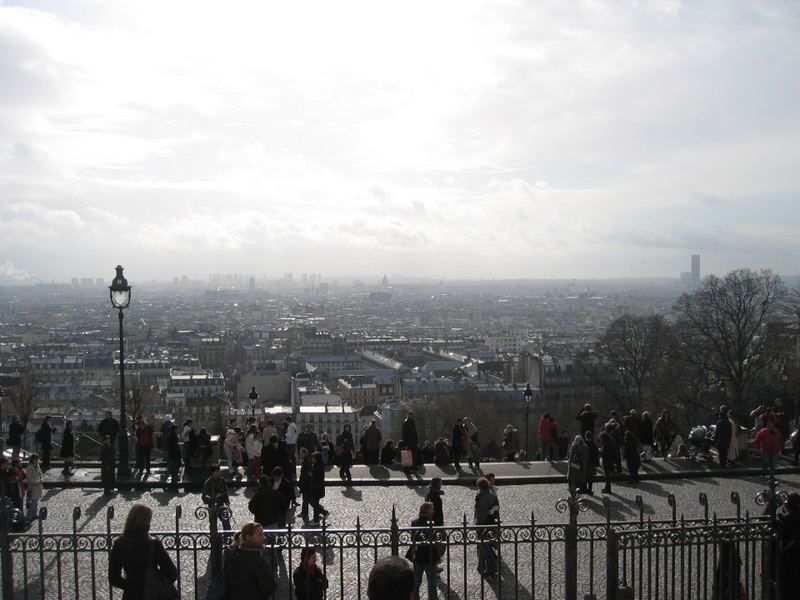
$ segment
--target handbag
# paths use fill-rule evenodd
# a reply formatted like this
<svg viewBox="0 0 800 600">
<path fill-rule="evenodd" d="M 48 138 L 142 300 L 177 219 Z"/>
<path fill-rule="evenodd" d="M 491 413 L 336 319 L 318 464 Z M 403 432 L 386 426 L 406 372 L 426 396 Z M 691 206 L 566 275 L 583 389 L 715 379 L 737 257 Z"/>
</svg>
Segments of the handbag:
<svg viewBox="0 0 800 600">
<path fill-rule="evenodd" d="M 409 467 L 413 466 L 413 456 L 411 450 L 401 450 L 401 467 Z"/>
<path fill-rule="evenodd" d="M 150 539 L 148 553 L 147 566 L 144 576 L 144 581 L 143 600 L 178 600 L 181 596 L 173 583 L 167 580 L 163 574 L 153 566 L 154 550 L 154 541 Z"/>
</svg>

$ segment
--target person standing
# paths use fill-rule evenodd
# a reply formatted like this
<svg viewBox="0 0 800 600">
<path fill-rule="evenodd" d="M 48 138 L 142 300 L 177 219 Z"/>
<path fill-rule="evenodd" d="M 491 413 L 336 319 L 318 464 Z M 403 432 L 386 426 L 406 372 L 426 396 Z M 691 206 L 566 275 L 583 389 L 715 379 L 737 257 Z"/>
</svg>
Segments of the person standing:
<svg viewBox="0 0 800 600">
<path fill-rule="evenodd" d="M 728 452 L 732 436 L 732 430 L 730 422 L 728 418 L 728 408 L 723 405 L 719 407 L 718 419 L 715 428 L 714 440 L 718 453 L 718 459 L 721 467 L 727 467 Z"/>
<path fill-rule="evenodd" d="M 491 492 L 490 485 L 487 479 L 483 477 L 477 480 L 478 491 L 475 497 L 474 519 L 476 525 L 483 525 L 487 526 L 494 525 L 499 522 L 499 501 L 497 496 Z M 488 577 L 494 577 L 497 573 L 497 563 L 492 532 L 486 527 L 478 530 L 479 541 L 477 549 L 478 557 L 478 570 L 481 575 Z"/>
<path fill-rule="evenodd" d="M 286 424 L 284 438 L 287 446 L 288 456 L 292 465 L 296 464 L 297 456 L 297 446 L 299 434 L 297 426 L 291 416 L 286 416 Z"/>
<path fill-rule="evenodd" d="M 325 465 L 323 464 L 321 452 L 314 452 L 311 457 L 310 478 L 308 490 L 309 504 L 313 510 L 313 522 L 319 523 L 321 518 L 327 517 L 330 513 L 321 504 L 321 500 L 325 495 Z"/>
<path fill-rule="evenodd" d="M 149 475 L 151 466 L 151 456 L 153 445 L 153 431 L 152 426 L 148 423 L 143 415 L 139 415 L 135 431 L 137 441 L 136 448 L 136 468 L 141 472 L 142 470 Z"/>
<path fill-rule="evenodd" d="M 69 477 L 73 475 L 71 468 L 74 460 L 74 435 L 72 429 L 72 420 L 66 420 L 62 440 L 60 454 L 64 461 L 64 466 L 61 473 L 66 477 Z"/>
<path fill-rule="evenodd" d="M 436 584 L 437 576 L 437 564 L 439 560 L 437 545 L 434 540 L 430 538 L 430 530 L 420 530 L 412 533 L 411 555 L 415 577 L 415 597 L 420 598 L 419 590 L 421 586 L 423 575 L 425 575 L 427 583 L 427 594 L 428 600 L 437 600 Z M 434 506 L 429 502 L 423 502 L 419 510 L 419 516 L 410 523 L 411 527 L 420 528 L 430 527 L 433 523 Z"/>
<path fill-rule="evenodd" d="M 42 452 L 42 470 L 47 471 L 50 467 L 50 460 L 52 449 L 52 437 L 54 430 L 50 423 L 50 416 L 46 415 L 39 429 L 36 434 L 36 441 L 40 444 Z"/>
<path fill-rule="evenodd" d="M 589 495 L 593 495 L 593 483 L 596 477 L 597 469 L 600 465 L 600 451 L 591 431 L 587 431 L 584 435 L 584 439 L 588 452 L 586 474 L 586 491 Z"/>
<path fill-rule="evenodd" d="M 43 477 L 39 462 L 39 456 L 35 453 L 30 456 L 30 461 L 26 469 L 26 479 L 28 487 L 26 521 L 29 525 L 37 518 L 38 512 L 38 504 L 43 495 Z"/>
<path fill-rule="evenodd" d="M 538 434 L 541 451 L 541 458 L 552 462 L 558 459 L 558 446 L 553 437 L 557 435 L 557 430 L 558 424 L 549 413 L 545 413 L 538 422 Z"/>
<path fill-rule="evenodd" d="M 111 441 L 110 436 L 104 436 L 100 452 L 101 470 L 101 479 L 103 486 L 105 495 L 111 495 L 115 486 L 115 449 Z"/>
<path fill-rule="evenodd" d="M 413 411 L 408 411 L 407 416 L 402 425 L 402 432 L 403 440 L 412 454 L 413 463 L 414 467 L 420 464 L 419 449 L 419 438 L 416 427 Z"/>
<path fill-rule="evenodd" d="M 137 502 L 131 508 L 127 516 L 122 535 L 115 540 L 110 553 L 109 562 L 109 581 L 112 586 L 123 590 L 122 600 L 142 600 L 147 569 L 155 568 L 168 582 L 175 582 L 178 577 L 178 571 L 163 546 L 161 541 L 149 535 L 152 518 L 152 508 Z"/>
<path fill-rule="evenodd" d="M 607 432 L 603 431 L 599 435 L 600 447 L 605 483 L 602 493 L 612 493 L 611 480 L 611 475 L 616 469 L 616 465 L 619 458 L 619 453 L 613 440 Z"/>
<path fill-rule="evenodd" d="M 629 482 L 636 484 L 639 484 L 639 477 L 638 472 L 641 465 L 640 446 L 638 441 L 631 431 L 626 431 L 624 437 L 626 462 L 629 473 Z"/>
<path fill-rule="evenodd" d="M 513 425 L 508 424 L 504 430 L 503 435 L 502 448 L 505 455 L 505 461 L 512 462 L 514 461 L 519 450 L 519 432 Z"/>
<path fill-rule="evenodd" d="M 305 448 L 309 454 L 317 450 L 319 446 L 319 441 L 314 429 L 314 425 L 309 423 L 304 425 L 302 433 L 298 437 L 298 454 L 301 448 Z"/>
<path fill-rule="evenodd" d="M 20 422 L 18 415 L 13 415 L 12 420 L 9 426 L 9 434 L 6 441 L 8 446 L 12 448 L 12 454 L 11 456 L 12 460 L 19 458 L 21 453 L 21 449 L 23 444 L 23 439 L 25 428 Z"/>
<path fill-rule="evenodd" d="M 165 445 L 167 454 L 167 462 L 168 472 L 171 478 L 171 484 L 176 490 L 179 482 L 179 475 L 182 457 L 181 449 L 177 431 L 177 425 L 171 424 L 165 441 Z"/>
<path fill-rule="evenodd" d="M 245 445 L 248 458 L 248 476 L 257 481 L 261 478 L 261 456 L 262 446 L 261 435 L 256 424 L 251 424 L 245 437 Z"/>
<path fill-rule="evenodd" d="M 380 447 L 382 439 L 382 434 L 377 425 L 376 419 L 372 419 L 369 425 L 363 434 L 365 446 L 365 464 L 370 465 L 374 465 L 378 464 L 379 458 Z"/>
<path fill-rule="evenodd" d="M 573 443 L 568 451 L 568 465 L 567 474 L 568 490 L 570 494 L 577 493 L 582 493 L 586 491 L 587 471 L 589 451 L 582 436 L 578 435 L 574 439 Z"/>
<path fill-rule="evenodd" d="M 468 465 L 472 468 L 474 463 L 475 469 L 480 469 L 481 450 L 478 429 L 470 417 L 464 417 L 464 424 L 467 438 L 467 442 L 465 444 L 465 451 L 468 457 Z"/>
<path fill-rule="evenodd" d="M 335 450 L 337 461 L 339 465 L 339 471 L 340 477 L 343 481 L 352 482 L 352 477 L 350 470 L 355 452 L 355 447 L 350 424 L 345 424 L 342 433 L 337 436 Z"/>
<path fill-rule="evenodd" d="M 768 420 L 766 426 L 759 430 L 756 435 L 754 444 L 756 449 L 761 452 L 762 460 L 763 474 L 770 479 L 774 477 L 774 473 L 776 457 L 781 454 L 784 446 L 784 440 L 774 421 Z"/>
<path fill-rule="evenodd" d="M 457 472 L 461 470 L 460 460 L 465 451 L 463 443 L 464 433 L 463 418 L 457 418 L 456 423 L 451 434 L 451 443 L 450 450 L 451 458 Z"/>
<path fill-rule="evenodd" d="M 315 546 L 307 546 L 301 549 L 300 559 L 300 563 L 293 573 L 293 580 L 296 600 L 323 600 L 325 592 L 329 585 L 326 577 L 317 565 L 317 554 Z"/>
<path fill-rule="evenodd" d="M 594 434 L 596 420 L 599 414 L 596 410 L 593 409 L 592 405 L 587 403 L 575 418 L 580 422 L 580 431 L 583 432 L 590 431 Z"/>
<path fill-rule="evenodd" d="M 224 508 L 229 510 L 230 506 L 230 499 L 225 481 L 222 477 L 221 469 L 218 464 L 211 467 L 210 475 L 206 480 L 203 486 L 201 494 L 202 501 L 216 511 L 225 531 L 230 530 L 230 520 L 227 514 L 228 510 L 220 510 Z"/>
<path fill-rule="evenodd" d="M 113 417 L 111 411 L 105 411 L 103 420 L 98 425 L 98 430 L 97 430 L 101 440 L 106 436 L 110 437 L 113 446 L 120 429 L 119 423 Z"/>
<path fill-rule="evenodd" d="M 271 597 L 276 588 L 276 583 L 271 565 L 262 554 L 265 542 L 263 526 L 253 521 L 244 525 L 225 555 L 223 571 L 225 580 L 226 592 L 225 599 L 248 600 L 264 600 Z"/>
<path fill-rule="evenodd" d="M 654 426 L 652 420 L 648 411 L 643 411 L 639 431 L 639 440 L 642 446 L 646 461 L 651 461 L 653 454 L 654 432 Z"/>
<path fill-rule="evenodd" d="M 273 477 L 262 476 L 259 482 L 258 488 L 256 493 L 248 504 L 248 508 L 254 516 L 254 520 L 266 529 L 276 529 L 283 526 L 285 522 L 285 517 L 289 504 L 279 490 L 275 488 Z"/>
<path fill-rule="evenodd" d="M 656 422 L 654 428 L 654 436 L 661 456 L 667 458 L 675 436 L 675 430 L 669 410 L 664 409 Z"/>
</svg>

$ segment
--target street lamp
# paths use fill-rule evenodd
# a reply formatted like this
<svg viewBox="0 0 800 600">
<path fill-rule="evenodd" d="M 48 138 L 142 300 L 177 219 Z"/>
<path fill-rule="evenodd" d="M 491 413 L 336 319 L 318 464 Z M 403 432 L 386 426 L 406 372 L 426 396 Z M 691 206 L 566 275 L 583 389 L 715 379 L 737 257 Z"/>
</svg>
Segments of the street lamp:
<svg viewBox="0 0 800 600">
<path fill-rule="evenodd" d="M 118 477 L 127 479 L 131 474 L 128 457 L 128 432 L 126 414 L 126 402 L 124 372 L 124 351 L 123 310 L 129 306 L 131 295 L 131 288 L 123 274 L 123 267 L 118 265 L 116 269 L 116 274 L 109 289 L 112 306 L 118 310 L 119 326 L 120 404 L 119 460 L 118 467 Z"/>
<path fill-rule="evenodd" d="M 259 395 L 257 391 L 255 386 L 252 386 L 252 388 L 248 395 L 249 400 L 251 405 L 252 412 L 252 416 L 255 417 L 255 404 L 258 399 Z"/>
<path fill-rule="evenodd" d="M 533 395 L 533 391 L 531 388 L 530 383 L 527 383 L 524 391 L 523 392 L 523 397 L 525 405 L 525 414 L 526 418 L 525 427 L 525 459 L 529 461 L 529 413 L 530 405 Z"/>
</svg>

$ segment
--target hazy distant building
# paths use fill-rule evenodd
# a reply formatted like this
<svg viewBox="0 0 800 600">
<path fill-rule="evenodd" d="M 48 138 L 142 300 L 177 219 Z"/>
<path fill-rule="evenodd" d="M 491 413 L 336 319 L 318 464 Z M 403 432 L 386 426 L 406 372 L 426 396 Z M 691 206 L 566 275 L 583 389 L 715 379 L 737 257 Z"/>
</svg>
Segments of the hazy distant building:
<svg viewBox="0 0 800 600">
<path fill-rule="evenodd" d="M 693 283 L 699 283 L 701 275 L 700 274 L 700 255 L 696 254 L 691 256 L 691 274 Z"/>
</svg>

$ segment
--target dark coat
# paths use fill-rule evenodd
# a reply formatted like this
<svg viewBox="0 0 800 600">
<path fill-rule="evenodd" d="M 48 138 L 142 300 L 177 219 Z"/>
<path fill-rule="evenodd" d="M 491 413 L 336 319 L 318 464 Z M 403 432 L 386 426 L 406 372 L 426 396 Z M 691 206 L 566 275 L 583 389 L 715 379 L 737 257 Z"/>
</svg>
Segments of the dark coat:
<svg viewBox="0 0 800 600">
<path fill-rule="evenodd" d="M 262 556 L 259 548 L 235 548 L 226 552 L 224 562 L 224 574 L 227 592 L 226 599 L 245 600 L 266 600 L 275 590 L 276 584 L 270 563 Z"/>
<path fill-rule="evenodd" d="M 430 539 L 429 532 L 425 531 L 417 531 L 413 533 L 412 538 L 414 552 L 413 557 L 413 562 L 424 565 L 434 564 L 439 560 L 440 556 L 435 543 Z M 411 527 L 427 527 L 433 524 L 431 521 L 422 517 L 418 517 L 411 522 Z"/>
<path fill-rule="evenodd" d="M 109 559 L 109 582 L 113 586 L 124 590 L 122 600 L 142 600 L 145 577 L 145 572 L 148 567 L 148 558 L 151 554 L 150 546 L 152 549 L 152 565 L 170 582 L 176 581 L 178 576 L 177 569 L 165 550 L 160 540 L 142 537 L 138 538 L 120 537 L 114 542 Z"/>
<path fill-rule="evenodd" d="M 641 419 L 639 434 L 639 439 L 642 445 L 647 446 L 652 446 L 654 439 L 654 428 L 652 420 L 648 417 Z"/>
<path fill-rule="evenodd" d="M 723 415 L 716 423 L 714 440 L 717 448 L 720 452 L 727 452 L 732 436 L 732 428 L 727 415 Z"/>
<path fill-rule="evenodd" d="M 273 489 L 271 479 L 269 484 L 265 486 L 259 485 L 258 490 L 247 506 L 254 516 L 254 520 L 266 528 L 272 527 L 276 524 L 282 527 L 285 523 L 286 511 L 289 506 L 289 502 L 280 491 Z"/>
<path fill-rule="evenodd" d="M 136 428 L 135 433 L 137 440 L 137 445 L 145 449 L 153 447 L 153 441 L 154 435 L 152 426 L 146 423 L 143 425 L 138 423 Z M 145 434 L 146 430 L 149 434 L 149 441 L 147 440 Z"/>
<path fill-rule="evenodd" d="M 402 427 L 402 431 L 403 441 L 411 448 L 419 447 L 419 440 L 414 419 L 407 417 L 404 421 Z"/>
<path fill-rule="evenodd" d="M 442 497 L 445 493 L 439 488 L 430 487 L 425 497 L 425 501 L 433 503 L 434 511 L 432 519 L 434 525 L 441 526 L 444 524 L 443 513 L 443 506 Z"/>
<path fill-rule="evenodd" d="M 324 596 L 324 592 L 328 587 L 328 580 L 319 568 L 315 566 L 313 574 L 299 567 L 293 572 L 293 578 L 296 600 L 322 600 Z"/>
<path fill-rule="evenodd" d="M 336 439 L 336 446 L 343 448 L 343 452 L 340 455 L 336 456 L 336 461 L 339 466 L 344 467 L 349 467 L 353 461 L 353 454 L 355 450 L 354 442 L 352 434 L 347 432 L 342 432 Z"/>
<path fill-rule="evenodd" d="M 298 486 L 301 493 L 305 495 L 309 493 L 311 485 L 312 457 L 307 456 L 300 466 L 300 473 L 298 481 Z"/>
<path fill-rule="evenodd" d="M 168 458 L 179 461 L 182 459 L 182 455 L 180 446 L 176 430 L 172 430 L 168 435 L 166 439 L 166 446 Z"/>
<path fill-rule="evenodd" d="M 625 456 L 627 465 L 629 470 L 641 468 L 640 446 L 638 442 L 635 438 L 628 438 L 625 442 Z"/>
<path fill-rule="evenodd" d="M 75 453 L 74 450 L 74 436 L 71 428 L 65 428 L 63 435 L 61 447 L 60 452 L 60 457 L 73 457 Z"/>
<path fill-rule="evenodd" d="M 52 449 L 52 436 L 53 430 L 52 426 L 45 422 L 43 422 L 37 434 L 37 440 L 40 444 L 44 450 Z"/>
<path fill-rule="evenodd" d="M 321 462 L 313 461 L 311 468 L 310 485 L 309 492 L 312 497 L 319 499 L 325 497 L 325 467 Z"/>
<path fill-rule="evenodd" d="M 791 590 L 800 590 L 800 571 L 797 567 L 800 562 L 800 512 L 780 513 L 776 521 L 776 531 L 780 540 L 780 549 L 778 560 L 780 564 L 780 585 L 783 592 L 783 597 L 789 597 Z"/>
<path fill-rule="evenodd" d="M 21 423 L 17 421 L 10 423 L 9 429 L 8 444 L 12 447 L 18 447 L 22 446 L 22 439 L 25 429 Z"/>
<path fill-rule="evenodd" d="M 451 454 L 457 456 L 463 454 L 463 427 L 456 425 L 453 429 L 451 436 Z"/>
<path fill-rule="evenodd" d="M 580 421 L 580 425 L 581 429 L 579 433 L 582 437 L 588 430 L 594 433 L 595 423 L 599 413 L 594 410 L 582 410 L 575 418 Z"/>
<path fill-rule="evenodd" d="M 393 465 L 395 458 L 395 448 L 385 445 L 381 448 L 380 461 L 380 465 Z"/>
<path fill-rule="evenodd" d="M 274 467 L 278 465 L 278 450 L 277 445 L 270 444 L 266 444 L 262 447 L 261 454 L 261 461 L 262 473 L 270 475 Z"/>
<path fill-rule="evenodd" d="M 612 471 L 619 459 L 619 451 L 614 439 L 609 435 L 607 435 L 602 437 L 601 448 L 601 457 L 604 470 L 608 472 Z"/>
<path fill-rule="evenodd" d="M 104 418 L 98 426 L 98 433 L 102 439 L 102 437 L 109 436 L 113 444 L 120 429 L 119 423 L 114 418 Z"/>
</svg>

